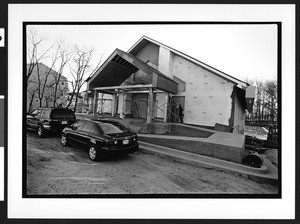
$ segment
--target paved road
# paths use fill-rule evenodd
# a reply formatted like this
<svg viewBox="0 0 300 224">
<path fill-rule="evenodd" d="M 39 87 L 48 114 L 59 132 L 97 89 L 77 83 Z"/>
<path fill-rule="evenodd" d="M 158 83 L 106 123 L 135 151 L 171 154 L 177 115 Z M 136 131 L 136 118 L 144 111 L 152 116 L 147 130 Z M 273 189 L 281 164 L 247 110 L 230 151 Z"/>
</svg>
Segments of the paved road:
<svg viewBox="0 0 300 224">
<path fill-rule="evenodd" d="M 167 194 L 208 193 L 212 194 L 216 193 L 259 194 L 277 194 L 278 189 L 277 186 L 256 182 L 237 175 L 222 172 L 211 169 L 199 168 L 188 164 L 180 163 L 156 155 L 144 153 L 139 151 L 133 154 L 126 156 L 110 158 L 101 162 L 93 162 L 89 160 L 87 152 L 83 150 L 73 147 L 62 147 L 59 142 L 59 137 L 54 136 L 41 139 L 37 137 L 35 133 L 29 132 L 27 135 L 27 195 L 50 194 Z"/>
</svg>

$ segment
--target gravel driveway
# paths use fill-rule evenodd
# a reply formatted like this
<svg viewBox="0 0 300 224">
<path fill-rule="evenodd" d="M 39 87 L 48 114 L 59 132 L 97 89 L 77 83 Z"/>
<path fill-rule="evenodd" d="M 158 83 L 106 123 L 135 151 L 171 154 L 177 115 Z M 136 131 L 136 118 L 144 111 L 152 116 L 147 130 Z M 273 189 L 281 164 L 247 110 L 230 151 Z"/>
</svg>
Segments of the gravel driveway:
<svg viewBox="0 0 300 224">
<path fill-rule="evenodd" d="M 130 155 L 119 157 L 113 157 L 101 162 L 94 162 L 90 161 L 86 151 L 72 147 L 62 147 L 59 142 L 59 137 L 50 137 L 39 139 L 34 132 L 27 132 L 27 195 L 59 195 L 82 194 L 94 195 L 117 194 L 228 194 L 277 194 L 278 190 L 277 186 L 256 182 L 240 176 L 210 169 L 195 167 L 191 165 L 177 162 L 156 155 L 144 153 L 139 151 Z"/>
</svg>

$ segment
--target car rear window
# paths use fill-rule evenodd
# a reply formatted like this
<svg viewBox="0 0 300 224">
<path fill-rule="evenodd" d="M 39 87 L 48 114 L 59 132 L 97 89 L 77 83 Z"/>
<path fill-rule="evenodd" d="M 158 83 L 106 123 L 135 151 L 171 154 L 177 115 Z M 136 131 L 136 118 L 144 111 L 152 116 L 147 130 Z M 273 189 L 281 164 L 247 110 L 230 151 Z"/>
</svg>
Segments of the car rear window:
<svg viewBox="0 0 300 224">
<path fill-rule="evenodd" d="M 71 119 L 75 119 L 75 117 L 73 111 L 66 109 L 62 110 L 64 109 L 60 110 L 53 110 L 52 113 L 52 119 L 59 119 L 64 118 Z"/>
<path fill-rule="evenodd" d="M 102 130 L 104 134 L 112 134 L 123 133 L 124 131 L 120 128 L 113 124 L 109 123 L 100 123 L 99 125 Z"/>
</svg>

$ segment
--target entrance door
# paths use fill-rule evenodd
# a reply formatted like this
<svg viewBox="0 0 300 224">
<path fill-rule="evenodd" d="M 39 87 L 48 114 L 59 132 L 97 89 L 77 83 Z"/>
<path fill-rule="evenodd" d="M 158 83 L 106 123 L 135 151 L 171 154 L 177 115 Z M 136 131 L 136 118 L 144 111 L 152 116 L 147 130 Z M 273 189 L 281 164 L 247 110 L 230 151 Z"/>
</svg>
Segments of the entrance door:
<svg viewBox="0 0 300 224">
<path fill-rule="evenodd" d="M 185 96 L 173 96 L 170 103 L 171 111 L 172 112 L 170 117 L 171 122 L 180 122 L 180 113 L 179 104 L 182 107 L 183 111 L 182 113 L 184 114 L 185 102 Z"/>
</svg>

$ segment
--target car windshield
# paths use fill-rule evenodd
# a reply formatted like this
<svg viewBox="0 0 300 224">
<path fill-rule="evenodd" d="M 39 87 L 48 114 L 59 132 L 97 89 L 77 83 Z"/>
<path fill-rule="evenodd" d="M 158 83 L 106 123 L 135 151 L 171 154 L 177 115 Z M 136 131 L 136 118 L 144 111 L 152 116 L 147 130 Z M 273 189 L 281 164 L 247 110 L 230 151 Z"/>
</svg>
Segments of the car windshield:
<svg viewBox="0 0 300 224">
<path fill-rule="evenodd" d="M 120 128 L 113 124 L 109 123 L 100 123 L 99 125 L 102 130 L 104 134 L 112 134 L 123 133 L 124 131 Z"/>
<path fill-rule="evenodd" d="M 42 110 L 34 110 L 31 114 L 31 116 L 36 116 L 40 114 Z"/>
</svg>

